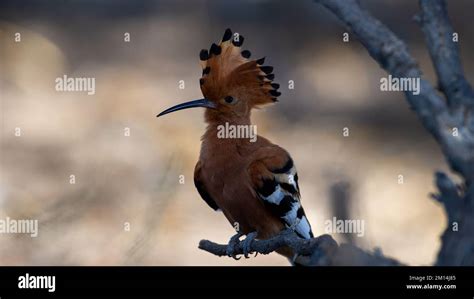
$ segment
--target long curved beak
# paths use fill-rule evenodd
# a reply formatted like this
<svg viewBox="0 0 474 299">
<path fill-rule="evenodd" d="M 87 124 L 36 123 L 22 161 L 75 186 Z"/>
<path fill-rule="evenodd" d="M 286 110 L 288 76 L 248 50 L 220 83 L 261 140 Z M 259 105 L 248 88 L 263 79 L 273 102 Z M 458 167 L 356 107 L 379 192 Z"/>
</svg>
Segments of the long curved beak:
<svg viewBox="0 0 474 299">
<path fill-rule="evenodd" d="M 185 109 L 192 108 L 201 107 L 214 109 L 216 108 L 216 104 L 209 100 L 204 98 L 205 99 L 200 99 L 187 102 L 176 105 L 165 110 L 158 114 L 157 117 L 163 116 L 163 115 L 177 111 Z"/>
</svg>

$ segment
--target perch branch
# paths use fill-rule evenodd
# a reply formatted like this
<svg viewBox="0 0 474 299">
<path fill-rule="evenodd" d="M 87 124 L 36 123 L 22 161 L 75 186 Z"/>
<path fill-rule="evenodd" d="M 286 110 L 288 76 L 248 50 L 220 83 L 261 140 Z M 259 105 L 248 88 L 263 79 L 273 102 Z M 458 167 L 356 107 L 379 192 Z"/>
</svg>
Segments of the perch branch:
<svg viewBox="0 0 474 299">
<path fill-rule="evenodd" d="M 363 250 L 355 246 L 347 244 L 338 245 L 336 241 L 329 235 L 324 235 L 307 240 L 299 238 L 292 230 L 287 229 L 272 238 L 264 240 L 254 240 L 250 245 L 251 251 L 262 254 L 268 254 L 282 247 L 290 247 L 296 254 L 307 256 L 308 260 L 304 265 L 315 266 L 339 266 L 343 265 L 360 266 L 396 266 L 401 264 L 396 260 L 386 257 L 378 250 L 372 253 Z M 227 245 L 218 244 L 208 240 L 200 240 L 199 248 L 218 256 L 227 256 L 226 251 Z M 243 242 L 239 241 L 235 247 L 235 253 L 239 255 L 243 254 Z"/>
</svg>

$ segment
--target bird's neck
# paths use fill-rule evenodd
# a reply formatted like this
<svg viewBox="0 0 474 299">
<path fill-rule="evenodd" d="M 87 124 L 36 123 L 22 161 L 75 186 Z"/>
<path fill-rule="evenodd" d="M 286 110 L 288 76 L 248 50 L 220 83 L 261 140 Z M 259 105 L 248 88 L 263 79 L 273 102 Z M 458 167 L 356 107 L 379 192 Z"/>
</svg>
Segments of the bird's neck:
<svg viewBox="0 0 474 299">
<path fill-rule="evenodd" d="M 237 145 L 242 146 L 250 142 L 249 141 L 248 138 L 232 138 L 232 134 L 222 133 L 227 130 L 227 131 L 239 129 L 246 127 L 250 130 L 256 131 L 251 124 L 250 115 L 242 117 L 229 116 L 225 115 L 214 115 L 206 114 L 206 121 L 208 124 L 205 134 L 202 137 L 203 144 L 205 147 L 226 146 Z"/>
<path fill-rule="evenodd" d="M 206 109 L 205 116 L 205 120 L 207 124 L 208 122 L 209 127 L 217 127 L 220 125 L 232 124 L 233 125 L 249 125 L 251 124 L 250 117 L 250 113 L 246 113 L 243 115 L 239 116 L 234 114 L 230 114 L 220 113 L 217 111 L 210 109 Z"/>
</svg>

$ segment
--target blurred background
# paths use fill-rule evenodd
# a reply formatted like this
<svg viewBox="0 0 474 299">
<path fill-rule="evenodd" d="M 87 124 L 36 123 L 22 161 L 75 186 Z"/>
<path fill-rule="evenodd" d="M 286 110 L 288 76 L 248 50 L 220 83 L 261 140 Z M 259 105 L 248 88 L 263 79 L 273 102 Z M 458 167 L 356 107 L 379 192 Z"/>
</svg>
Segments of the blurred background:
<svg viewBox="0 0 474 299">
<path fill-rule="evenodd" d="M 0 234 L 0 265 L 288 265 L 287 260 L 275 254 L 237 261 L 216 257 L 197 248 L 200 239 L 226 243 L 234 231 L 222 214 L 213 212 L 198 195 L 193 183 L 193 170 L 199 154 L 200 138 L 205 128 L 202 110 L 195 109 L 156 119 L 157 113 L 172 105 L 201 96 L 198 80 L 200 76 L 198 53 L 220 39 L 226 27 L 245 36 L 244 48 L 252 51 L 252 58 L 266 57 L 267 64 L 275 67 L 276 82 L 282 84 L 280 102 L 252 115 L 259 133 L 287 149 L 292 155 L 298 169 L 303 204 L 316 236 L 325 233 L 325 221 L 333 217 L 365 220 L 364 237 L 347 234 L 332 234 L 338 241 L 351 242 L 370 251 L 377 247 L 385 254 L 411 265 L 429 265 L 435 260 L 446 221 L 442 208 L 428 196 L 434 191 L 433 172 L 448 169 L 438 146 L 422 127 L 400 92 L 380 92 L 380 78 L 385 74 L 352 35 L 348 43 L 343 42 L 344 29 L 332 14 L 311 1 L 89 1 L 23 1 L 4 0 L 0 4 L 1 169 L 0 192 L 0 219 L 39 219 L 39 236 Z M 361 3 L 406 41 L 428 78 L 435 83 L 435 78 L 421 31 L 411 18 L 418 11 L 417 0 L 362 1 Z M 461 53 L 468 81 L 474 81 L 474 28 L 472 19 L 473 1 L 449 1 L 449 13 L 460 40 Z M 55 78 L 64 76 L 96 78 L 96 94 L 91 96 L 84 92 L 57 92 Z M 343 137 L 343 128 L 349 128 L 349 137 Z M 15 41 L 15 33 L 21 33 L 21 42 Z M 130 42 L 123 41 L 126 33 L 130 33 Z M 294 89 L 288 89 L 290 80 L 294 81 Z M 14 136 L 18 127 L 22 136 Z M 70 184 L 71 174 L 76 184 Z"/>
</svg>

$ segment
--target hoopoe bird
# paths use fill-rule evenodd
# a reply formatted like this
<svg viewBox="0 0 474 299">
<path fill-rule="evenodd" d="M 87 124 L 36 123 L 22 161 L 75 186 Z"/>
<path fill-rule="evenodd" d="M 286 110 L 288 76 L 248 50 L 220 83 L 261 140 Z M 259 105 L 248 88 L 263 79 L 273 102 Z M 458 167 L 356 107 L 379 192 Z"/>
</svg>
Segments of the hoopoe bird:
<svg viewBox="0 0 474 299">
<path fill-rule="evenodd" d="M 200 155 L 194 171 L 194 182 L 199 194 L 212 209 L 222 212 L 231 224 L 239 229 L 229 242 L 227 252 L 229 256 L 236 258 L 233 247 L 242 235 L 247 235 L 243 241 L 244 257 L 248 257 L 249 247 L 253 239 L 267 239 L 287 228 L 293 229 L 300 238 L 309 239 L 313 237 L 311 227 L 301 204 L 297 173 L 293 160 L 287 151 L 263 137 L 259 136 L 253 142 L 247 138 L 218 138 L 219 126 L 229 125 L 240 126 L 251 126 L 250 116 L 252 109 L 277 102 L 279 84 L 273 83 L 273 66 L 263 66 L 265 58 L 250 60 L 250 51 L 241 49 L 245 37 L 226 29 L 220 44 L 213 43 L 209 50 L 201 50 L 200 59 L 203 70 L 200 85 L 204 98 L 176 105 L 161 112 L 158 117 L 180 110 L 196 107 L 205 107 L 205 120 L 208 125 L 202 139 Z M 277 252 L 285 256 L 294 264 L 298 264 L 298 257 L 294 255 L 290 248 L 281 248 Z"/>
</svg>

